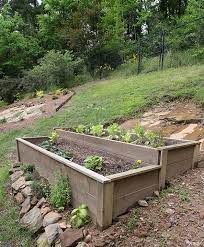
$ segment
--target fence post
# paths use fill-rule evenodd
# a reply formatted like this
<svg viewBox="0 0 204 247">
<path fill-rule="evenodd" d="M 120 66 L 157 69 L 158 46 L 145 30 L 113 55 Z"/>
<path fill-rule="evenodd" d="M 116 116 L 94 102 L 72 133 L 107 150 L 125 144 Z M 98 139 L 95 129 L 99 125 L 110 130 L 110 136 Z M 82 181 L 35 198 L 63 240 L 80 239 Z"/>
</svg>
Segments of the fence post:
<svg viewBox="0 0 204 247">
<path fill-rule="evenodd" d="M 165 47 L 165 34 L 163 30 L 161 33 L 161 38 L 160 53 L 160 57 L 159 66 L 161 69 L 162 70 L 164 66 L 164 61 Z"/>
<path fill-rule="evenodd" d="M 138 52 L 138 64 L 137 73 L 138 75 L 141 71 L 142 57 L 142 50 L 140 45 L 140 41 L 139 43 Z"/>
</svg>

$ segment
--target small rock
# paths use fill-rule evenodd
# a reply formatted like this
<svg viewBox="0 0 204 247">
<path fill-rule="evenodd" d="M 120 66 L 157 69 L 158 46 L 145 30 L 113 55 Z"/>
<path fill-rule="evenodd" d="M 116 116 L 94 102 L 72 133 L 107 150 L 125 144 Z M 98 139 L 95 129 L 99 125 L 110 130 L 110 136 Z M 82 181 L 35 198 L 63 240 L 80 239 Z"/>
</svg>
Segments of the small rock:
<svg viewBox="0 0 204 247">
<path fill-rule="evenodd" d="M 36 207 L 40 208 L 45 202 L 46 204 L 46 199 L 44 197 L 40 199 L 36 206 Z"/>
<path fill-rule="evenodd" d="M 88 230 L 86 229 L 84 229 L 83 232 L 84 237 L 86 237 L 88 234 Z"/>
<path fill-rule="evenodd" d="M 24 185 L 25 187 L 25 182 L 26 182 L 24 177 L 21 177 L 11 185 L 12 188 L 17 191 L 23 187 Z"/>
<path fill-rule="evenodd" d="M 170 215 L 174 214 L 175 211 L 173 209 L 167 208 L 165 211 L 165 213 Z"/>
<path fill-rule="evenodd" d="M 31 201 L 31 205 L 33 205 L 33 206 L 37 204 L 38 200 L 36 196 L 34 196 Z"/>
<path fill-rule="evenodd" d="M 140 238 L 144 238 L 148 236 L 148 232 L 146 230 L 142 229 L 137 229 L 134 231 L 134 235 Z"/>
<path fill-rule="evenodd" d="M 45 216 L 43 222 L 43 226 L 45 227 L 51 224 L 53 224 L 60 220 L 62 217 L 59 213 L 53 212 L 51 212 L 46 215 Z"/>
<path fill-rule="evenodd" d="M 139 206 L 144 207 L 148 207 L 148 203 L 144 200 L 139 200 L 138 203 Z"/>
<path fill-rule="evenodd" d="M 66 222 L 60 222 L 58 223 L 60 228 L 62 229 L 66 229 L 67 227 L 67 226 Z"/>
<path fill-rule="evenodd" d="M 76 247 L 89 247 L 89 245 L 87 243 L 83 242 L 79 242 Z"/>
<path fill-rule="evenodd" d="M 32 194 L 32 190 L 30 186 L 25 187 L 24 190 L 23 188 L 21 192 L 25 197 L 32 196 L 33 192 Z"/>
<path fill-rule="evenodd" d="M 30 201 L 30 197 L 27 197 L 23 203 L 22 206 L 20 213 L 20 215 L 22 215 L 26 213 L 30 210 L 31 206 Z"/>
<path fill-rule="evenodd" d="M 157 197 L 161 196 L 160 195 L 159 191 L 154 191 L 154 195 Z"/>
<path fill-rule="evenodd" d="M 20 221 L 20 224 L 22 224 L 22 226 L 26 227 L 31 231 L 34 233 L 38 231 L 42 226 L 43 218 L 41 214 L 40 209 L 36 207 L 35 207 L 29 211 L 29 212 L 24 215 Z"/>
<path fill-rule="evenodd" d="M 60 237 L 61 241 L 63 247 L 69 247 L 74 246 L 83 239 L 83 234 L 82 230 L 78 229 L 74 229 L 70 228 L 71 229 L 67 229 Z"/>
<path fill-rule="evenodd" d="M 64 233 L 63 232 L 59 226 L 58 224 L 51 224 L 47 226 L 46 225 L 45 230 L 48 240 L 48 243 L 51 244 L 57 239 L 55 238 L 58 238 L 60 234 Z"/>
<path fill-rule="evenodd" d="M 89 234 L 85 237 L 84 241 L 87 243 L 91 242 L 92 238 L 93 237 Z"/>
<path fill-rule="evenodd" d="M 48 244 L 48 239 L 46 234 L 44 231 L 44 234 L 43 232 L 37 240 L 37 247 L 50 247 L 49 242 Z"/>
<path fill-rule="evenodd" d="M 14 182 L 20 178 L 24 173 L 23 171 L 19 170 L 18 172 L 18 170 L 14 172 L 10 177 L 12 182 Z"/>
<path fill-rule="evenodd" d="M 15 196 L 15 201 L 16 199 L 17 204 L 22 204 L 24 202 L 24 198 L 22 194 L 23 193 L 18 192 Z"/>
<path fill-rule="evenodd" d="M 200 218 L 203 219 L 204 219 L 204 210 L 203 210 L 199 212 Z"/>
<path fill-rule="evenodd" d="M 101 239 L 95 239 L 94 242 L 94 246 L 97 247 L 102 247 L 106 245 L 106 242 Z"/>
<path fill-rule="evenodd" d="M 51 209 L 49 207 L 43 207 L 39 210 L 41 210 L 41 213 L 44 217 L 47 213 L 51 212 Z"/>
</svg>

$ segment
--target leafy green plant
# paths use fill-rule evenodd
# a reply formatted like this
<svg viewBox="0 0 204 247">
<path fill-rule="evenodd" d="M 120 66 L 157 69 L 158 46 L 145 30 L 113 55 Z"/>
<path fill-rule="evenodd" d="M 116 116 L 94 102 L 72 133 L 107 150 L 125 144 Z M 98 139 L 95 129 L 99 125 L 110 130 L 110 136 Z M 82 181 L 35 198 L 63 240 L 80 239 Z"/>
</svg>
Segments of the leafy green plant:
<svg viewBox="0 0 204 247">
<path fill-rule="evenodd" d="M 130 215 L 127 225 L 127 229 L 130 234 L 134 229 L 136 226 L 138 222 L 139 216 L 139 209 L 136 208 L 135 210 L 134 208 Z"/>
<path fill-rule="evenodd" d="M 56 144 L 59 137 L 59 136 L 56 131 L 54 131 L 51 133 L 51 137 L 50 135 L 49 140 L 52 145 Z"/>
<path fill-rule="evenodd" d="M 90 134 L 94 135 L 95 136 L 99 136 L 100 137 L 104 135 L 104 132 L 103 125 L 99 124 L 98 125 L 92 126 L 90 130 Z"/>
<path fill-rule="evenodd" d="M 27 171 L 24 175 L 26 181 L 32 181 L 33 180 L 33 176 L 32 173 L 28 172 Z"/>
<path fill-rule="evenodd" d="M 145 137 L 145 130 L 143 126 L 139 125 L 137 125 L 134 129 L 135 134 L 136 134 L 138 139 L 142 141 Z"/>
<path fill-rule="evenodd" d="M 84 204 L 81 205 L 77 208 L 72 211 L 71 216 L 71 220 L 70 218 L 71 225 L 75 228 L 79 228 L 88 223 L 90 219 L 89 214 L 88 206 Z"/>
<path fill-rule="evenodd" d="M 130 143 L 132 139 L 132 134 L 129 132 L 127 132 L 121 136 L 121 140 L 125 142 Z"/>
<path fill-rule="evenodd" d="M 42 90 L 38 90 L 40 91 L 36 91 L 36 96 L 40 98 L 43 98 L 44 96 L 44 91 Z"/>
<path fill-rule="evenodd" d="M 121 134 L 121 127 L 116 123 L 114 123 L 108 127 L 107 130 L 110 138 L 113 139 L 119 139 L 119 138 Z"/>
<path fill-rule="evenodd" d="M 7 122 L 7 120 L 4 116 L 4 118 L 0 119 L 0 123 L 2 124 Z"/>
<path fill-rule="evenodd" d="M 34 180 L 32 184 L 31 183 L 31 188 L 34 193 L 38 198 L 42 198 L 43 197 L 48 198 L 50 194 L 50 187 L 48 183 L 44 182 L 45 181 Z"/>
<path fill-rule="evenodd" d="M 65 206 L 69 204 L 71 201 L 71 188 L 68 177 L 66 176 L 62 176 L 58 174 L 57 175 L 56 180 L 54 184 L 51 187 L 50 195 L 49 197 L 49 201 L 56 209 L 60 211 L 64 210 Z"/>
<path fill-rule="evenodd" d="M 51 151 L 52 146 L 50 142 L 51 141 L 44 141 L 39 145 L 42 149 L 43 148 L 49 151 L 50 149 Z"/>
<path fill-rule="evenodd" d="M 81 124 L 77 126 L 79 127 L 76 128 L 76 132 L 79 133 L 85 133 L 86 129 L 86 126 Z"/>
<path fill-rule="evenodd" d="M 28 172 L 32 173 L 34 170 L 34 166 L 31 164 L 22 164 L 21 166 L 22 170 L 26 171 L 24 172 Z"/>
<path fill-rule="evenodd" d="M 57 150 L 55 151 L 54 152 L 54 153 L 66 159 L 71 160 L 73 158 L 73 154 L 67 151 L 61 150 Z"/>
<path fill-rule="evenodd" d="M 155 148 L 158 147 L 163 146 L 164 144 L 164 143 L 163 139 L 161 135 L 155 132 L 151 131 L 147 131 L 145 134 L 146 140 L 145 144 Z"/>
<path fill-rule="evenodd" d="M 93 170 L 97 170 L 101 171 L 103 167 L 103 161 L 102 157 L 98 156 L 89 156 L 84 160 L 84 164 L 87 169 Z"/>
</svg>

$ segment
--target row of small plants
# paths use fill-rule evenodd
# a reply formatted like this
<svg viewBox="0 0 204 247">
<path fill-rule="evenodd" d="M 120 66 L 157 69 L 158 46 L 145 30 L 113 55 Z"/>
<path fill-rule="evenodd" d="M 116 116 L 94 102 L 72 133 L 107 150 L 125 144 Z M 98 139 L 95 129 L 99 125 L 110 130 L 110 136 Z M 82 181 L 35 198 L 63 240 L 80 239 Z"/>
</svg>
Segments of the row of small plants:
<svg viewBox="0 0 204 247">
<path fill-rule="evenodd" d="M 72 153 L 60 149 L 56 146 L 59 136 L 56 131 L 52 131 L 51 135 L 47 141 L 43 141 L 40 145 L 40 147 L 41 147 L 58 155 L 66 159 L 71 160 L 72 160 L 74 155 Z M 101 171 L 103 168 L 103 157 L 96 155 L 90 155 L 84 160 L 83 165 L 88 169 L 95 171 Z M 142 164 L 142 160 L 137 160 L 133 163 L 132 167 L 133 169 L 137 169 Z"/>
<path fill-rule="evenodd" d="M 141 125 L 137 125 L 135 128 L 130 131 L 128 131 L 124 129 L 116 123 L 111 124 L 106 130 L 102 124 L 98 124 L 90 127 L 91 126 L 86 126 L 81 124 L 74 128 L 72 130 L 78 133 L 84 134 L 88 134 L 93 135 L 99 137 L 106 137 L 113 140 L 123 141 L 123 142 L 136 144 L 150 146 L 156 148 L 164 145 L 164 141 L 162 136 L 158 133 L 150 130 L 146 131 L 145 130 Z"/>
<path fill-rule="evenodd" d="M 47 200 L 55 209 L 59 211 L 63 211 L 66 207 L 67 206 L 71 204 L 71 188 L 68 177 L 66 176 L 62 176 L 58 173 L 56 174 L 54 183 L 50 186 L 48 182 L 44 180 L 40 179 L 36 179 L 34 173 L 35 170 L 33 165 L 29 164 L 23 164 L 21 168 L 24 170 L 26 180 L 33 181 L 32 185 L 31 186 L 33 192 L 37 197 L 39 199 L 43 197 L 47 199 Z M 84 225 L 90 221 L 88 206 L 84 204 L 82 204 L 71 212 L 70 221 L 71 225 L 75 228 L 79 228 Z"/>
</svg>

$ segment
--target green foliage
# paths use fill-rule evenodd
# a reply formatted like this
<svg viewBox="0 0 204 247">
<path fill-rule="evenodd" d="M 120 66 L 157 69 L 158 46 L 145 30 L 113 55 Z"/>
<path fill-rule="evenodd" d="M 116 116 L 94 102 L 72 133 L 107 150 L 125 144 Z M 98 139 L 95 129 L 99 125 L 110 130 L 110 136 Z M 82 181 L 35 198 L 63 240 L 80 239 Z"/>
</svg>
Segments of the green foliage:
<svg viewBox="0 0 204 247">
<path fill-rule="evenodd" d="M 83 134 L 81 133 L 85 133 L 86 129 L 86 126 L 82 124 L 78 125 L 78 127 L 76 128 L 76 132 L 79 133 Z"/>
<path fill-rule="evenodd" d="M 46 182 L 37 180 L 34 180 L 32 184 L 31 183 L 31 188 L 33 192 L 39 199 L 43 197 L 48 198 L 50 194 L 50 187 Z"/>
<path fill-rule="evenodd" d="M 132 134 L 131 133 L 127 131 L 127 132 L 122 135 L 121 138 L 122 141 L 129 143 L 132 141 Z"/>
<path fill-rule="evenodd" d="M 56 131 L 54 131 L 51 133 L 51 137 L 50 135 L 49 140 L 51 144 L 52 145 L 56 144 L 58 140 L 59 136 Z"/>
<path fill-rule="evenodd" d="M 129 217 L 129 219 L 127 225 L 127 229 L 130 234 L 135 228 L 138 223 L 139 215 L 140 214 L 139 209 L 136 208 L 135 210 L 134 208 Z"/>
<path fill-rule="evenodd" d="M 58 155 L 66 159 L 71 160 L 72 160 L 73 156 L 73 153 L 67 151 L 56 149 L 54 149 L 53 152 Z"/>
<path fill-rule="evenodd" d="M 84 204 L 81 204 L 78 208 L 74 209 L 71 214 L 71 221 L 70 219 L 71 225 L 75 228 L 79 228 L 83 226 L 88 223 L 90 219 L 89 216 L 88 206 Z"/>
<path fill-rule="evenodd" d="M 151 131 L 147 131 L 145 134 L 146 139 L 147 139 L 145 143 L 145 144 L 155 148 L 160 147 L 164 145 L 164 143 L 163 139 L 161 135 L 155 132 Z"/>
<path fill-rule="evenodd" d="M 84 166 L 88 169 L 96 171 L 101 171 L 103 167 L 103 161 L 102 157 L 98 156 L 88 156 L 84 161 Z"/>
<path fill-rule="evenodd" d="M 79 58 L 75 59 L 71 52 L 67 51 L 63 54 L 63 53 L 59 51 L 51 50 L 45 54 L 45 55 L 33 69 L 26 73 L 24 80 L 27 85 L 27 88 L 32 90 L 35 89 L 48 89 L 52 87 L 71 87 L 74 83 L 75 75 L 79 74 L 79 73 L 83 67 L 83 61 Z"/>
<path fill-rule="evenodd" d="M 62 211 L 65 209 L 66 205 L 67 205 L 71 203 L 71 189 L 68 177 L 64 176 L 62 176 L 58 174 L 55 182 L 51 187 L 51 189 L 49 199 L 50 202 L 57 210 Z"/>
<path fill-rule="evenodd" d="M 31 164 L 23 164 L 22 163 L 21 168 L 24 172 L 28 172 L 32 173 L 34 170 L 35 169 L 33 165 Z"/>
<path fill-rule="evenodd" d="M 51 141 L 44 141 L 39 145 L 42 149 L 43 148 L 49 151 L 51 150 L 52 146 L 50 142 Z"/>
<path fill-rule="evenodd" d="M 36 91 L 36 96 L 40 98 L 43 98 L 44 96 L 44 91 L 42 90 L 38 90 L 40 91 Z"/>
<path fill-rule="evenodd" d="M 33 176 L 32 173 L 28 172 L 27 171 L 24 175 L 26 181 L 32 181 L 33 180 Z"/>
<path fill-rule="evenodd" d="M 8 120 L 4 117 L 0 119 L 0 124 L 6 123 L 7 121 Z"/>
<path fill-rule="evenodd" d="M 100 137 L 104 135 L 104 130 L 103 125 L 99 124 L 98 125 L 92 126 L 90 129 L 90 134 L 92 134 L 92 135 Z"/>
<path fill-rule="evenodd" d="M 143 126 L 139 125 L 137 125 L 134 130 L 135 133 L 137 137 L 137 139 L 142 140 L 145 138 L 145 130 Z"/>
<path fill-rule="evenodd" d="M 116 123 L 114 123 L 107 128 L 107 129 L 109 136 L 111 139 L 115 139 L 118 140 L 121 134 L 121 127 Z"/>
</svg>

